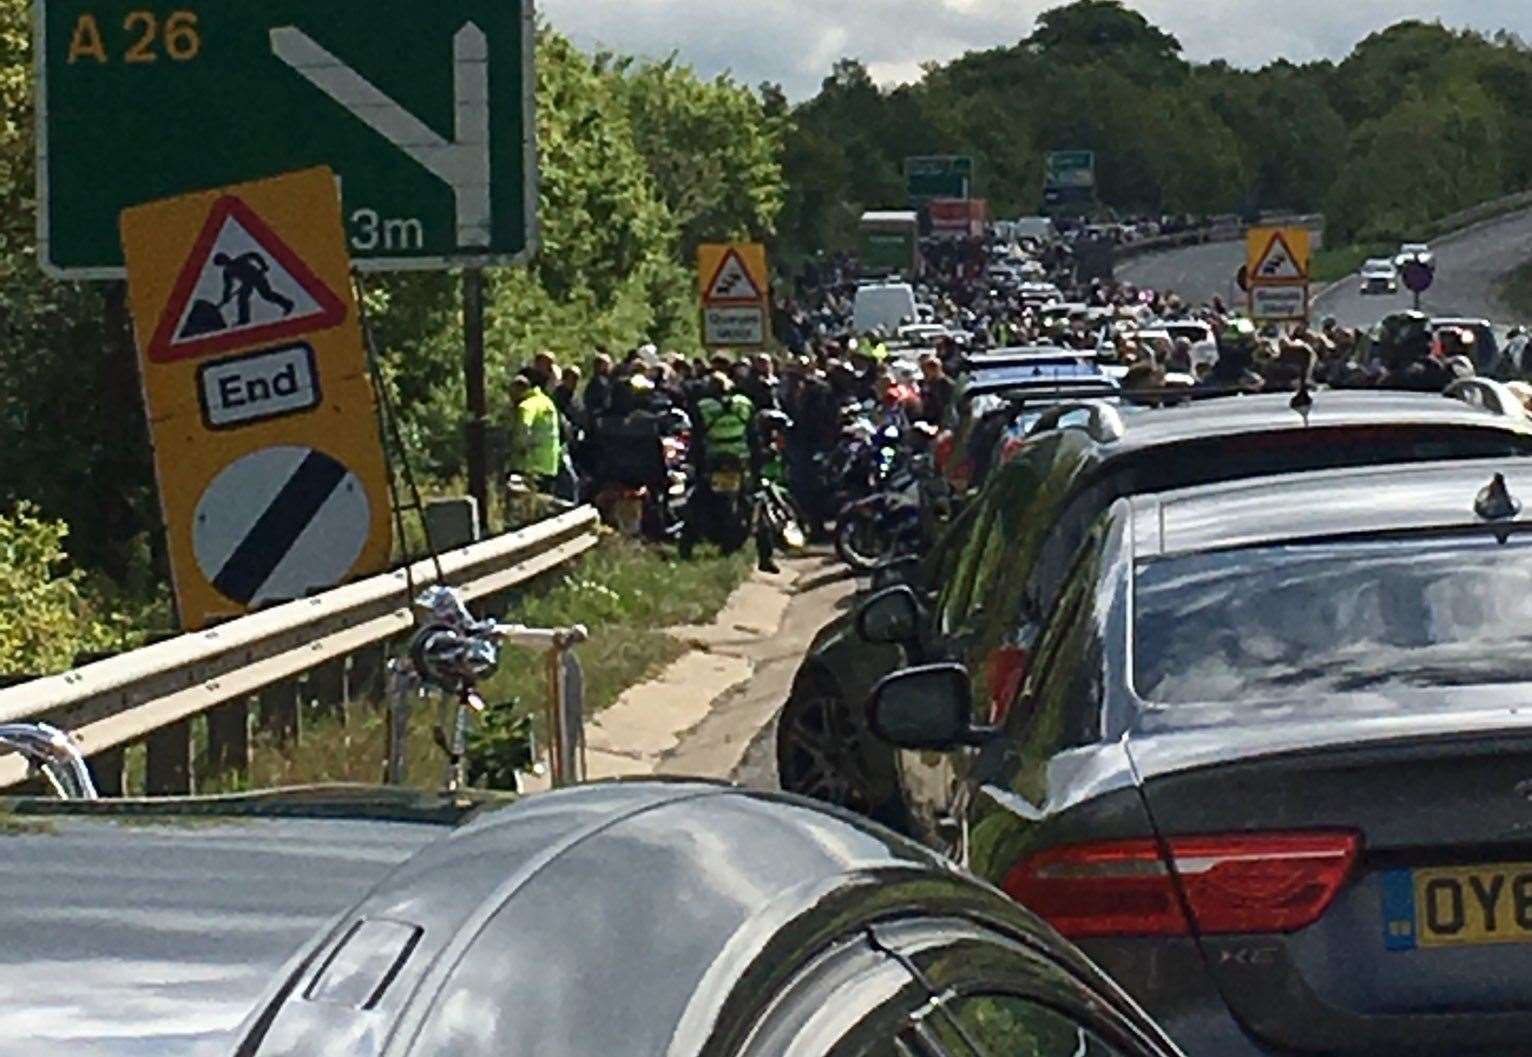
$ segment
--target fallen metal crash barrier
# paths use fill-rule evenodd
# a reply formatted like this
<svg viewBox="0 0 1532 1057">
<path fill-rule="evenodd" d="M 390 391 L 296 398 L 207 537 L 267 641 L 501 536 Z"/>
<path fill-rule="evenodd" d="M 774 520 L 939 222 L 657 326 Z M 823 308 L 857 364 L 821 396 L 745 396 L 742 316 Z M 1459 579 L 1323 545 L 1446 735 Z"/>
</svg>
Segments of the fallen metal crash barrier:
<svg viewBox="0 0 1532 1057">
<path fill-rule="evenodd" d="M 79 751 L 89 758 L 102 795 L 122 794 L 122 747 L 147 742 L 146 792 L 154 795 L 185 794 L 197 788 L 191 720 L 207 715 L 206 763 L 222 775 L 244 773 L 249 761 L 252 703 L 259 714 L 259 726 L 284 743 L 298 739 L 305 705 L 342 709 L 347 700 L 380 697 L 387 643 L 414 631 L 410 585 L 435 582 L 436 566 L 425 560 L 407 570 L 397 570 L 61 673 L 0 690 L 0 723 L 43 722 L 69 732 Z M 439 556 L 443 580 L 471 600 L 490 600 L 573 559 L 597 544 L 599 518 L 589 506 Z M 28 780 L 28 763 L 15 754 L 0 755 L 0 789 Z"/>
</svg>

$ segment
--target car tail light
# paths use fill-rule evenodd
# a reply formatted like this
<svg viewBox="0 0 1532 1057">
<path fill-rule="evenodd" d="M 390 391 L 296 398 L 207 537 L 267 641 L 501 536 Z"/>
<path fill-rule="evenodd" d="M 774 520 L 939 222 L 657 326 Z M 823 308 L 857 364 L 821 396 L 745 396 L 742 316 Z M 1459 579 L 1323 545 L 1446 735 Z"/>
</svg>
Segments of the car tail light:
<svg viewBox="0 0 1532 1057">
<path fill-rule="evenodd" d="M 1359 834 L 1343 832 L 1311 833 L 1265 833 L 1171 838 L 1167 843 L 1197 932 L 1204 934 L 1293 932 L 1318 921 L 1355 870 L 1362 846 Z M 1069 937 L 1191 934 L 1191 929 L 1157 842 L 1145 839 L 1073 845 L 1041 852 L 1021 860 L 1003 880 L 1006 892 Z"/>
</svg>

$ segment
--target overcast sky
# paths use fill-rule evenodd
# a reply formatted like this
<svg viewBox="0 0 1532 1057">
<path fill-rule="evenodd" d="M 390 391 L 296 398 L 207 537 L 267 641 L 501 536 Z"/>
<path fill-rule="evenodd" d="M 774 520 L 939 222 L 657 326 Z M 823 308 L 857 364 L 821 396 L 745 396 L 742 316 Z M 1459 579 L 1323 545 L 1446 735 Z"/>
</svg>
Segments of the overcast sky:
<svg viewBox="0 0 1532 1057">
<path fill-rule="evenodd" d="M 673 52 L 706 76 L 727 71 L 751 85 L 768 80 L 782 83 L 794 99 L 812 95 L 838 57 L 861 57 L 881 83 L 917 79 L 921 62 L 950 59 L 968 50 L 1010 45 L 1031 33 L 1037 13 L 1060 5 L 1055 0 L 535 0 L 549 22 L 587 49 L 597 46 L 659 59 Z M 1241 66 L 1259 66 L 1279 56 L 1295 61 L 1342 57 L 1367 34 L 1405 18 L 1440 19 L 1450 26 L 1494 30 L 1507 27 L 1532 41 L 1532 0 L 1130 0 L 1129 5 L 1181 41 L 1188 57 L 1200 61 L 1221 57 Z"/>
</svg>

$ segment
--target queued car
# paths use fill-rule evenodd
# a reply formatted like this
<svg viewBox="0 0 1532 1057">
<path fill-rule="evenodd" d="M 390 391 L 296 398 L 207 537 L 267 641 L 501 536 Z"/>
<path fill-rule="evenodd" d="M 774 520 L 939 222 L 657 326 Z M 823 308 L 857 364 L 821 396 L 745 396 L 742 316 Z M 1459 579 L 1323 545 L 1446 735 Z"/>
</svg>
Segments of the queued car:
<svg viewBox="0 0 1532 1057">
<path fill-rule="evenodd" d="M 1403 269 L 1407 263 L 1416 262 L 1429 266 L 1434 266 L 1434 255 L 1428 243 L 1403 243 L 1394 259 L 1394 263 L 1398 268 Z"/>
<path fill-rule="evenodd" d="M 922 771 L 932 755 L 953 761 L 953 783 L 911 782 L 946 826 L 957 857 L 1077 941 L 1193 1055 L 1522 1053 L 1532 1019 L 1524 978 L 1532 966 L 1532 833 L 1527 826 L 1532 750 L 1532 657 L 1525 648 L 1532 619 L 1532 463 L 1514 458 L 1288 474 L 1119 498 L 1089 522 L 1078 554 L 1064 569 L 1024 684 L 997 710 L 974 697 L 967 668 L 946 663 L 892 675 L 875 691 L 868 722 Z"/>
<path fill-rule="evenodd" d="M 1104 397 L 1114 396 L 1121 387 L 1093 353 L 1040 347 L 971 356 L 963 360 L 963 369 L 934 447 L 937 467 L 953 491 L 960 495 L 981 484 L 992 468 L 1008 433 L 1020 438 L 1042 412 L 1067 396 L 1078 398 L 1095 392 Z"/>
<path fill-rule="evenodd" d="M 7 938 L 0 970 L 11 1011 L 0 1054 L 85 1053 L 97 1057 L 268 1057 L 546 1054 L 561 1057 L 655 1054 L 718 1057 L 992 1057 L 1177 1057 L 1173 1045 L 1120 989 L 1037 918 L 920 847 L 864 820 L 794 799 L 698 782 L 594 784 L 508 802 L 351 788 L 170 801 L 0 800 L 6 854 L 0 924 Z"/>
<path fill-rule="evenodd" d="M 1119 497 L 1292 471 L 1466 458 L 1502 458 L 1532 454 L 1532 431 L 1521 417 L 1503 416 L 1437 396 L 1377 391 L 1333 391 L 1317 394 L 1307 412 L 1292 409 L 1292 397 L 1276 394 L 1216 398 L 1181 406 L 1131 412 L 1101 400 L 1064 404 L 1045 412 L 1032 426 L 1032 437 L 998 470 L 929 555 L 902 567 L 922 612 L 897 634 L 866 635 L 864 606 L 824 627 L 804 657 L 778 721 L 777 771 L 781 787 L 862 811 L 940 848 L 949 846 L 948 817 L 932 810 L 933 798 L 912 795 L 908 781 L 950 788 L 949 759 L 934 755 L 930 774 L 897 763 L 893 748 L 868 735 L 864 705 L 877 681 L 908 660 L 965 660 L 983 701 L 1007 701 L 1024 678 L 1038 626 L 1091 523 Z"/>
<path fill-rule="evenodd" d="M 1363 295 L 1386 294 L 1396 294 L 1400 289 L 1400 278 L 1399 269 L 1392 260 L 1385 258 L 1375 258 L 1365 261 L 1360 271 L 1360 291 Z"/>
<path fill-rule="evenodd" d="M 1500 349 L 1494 326 L 1488 319 L 1468 317 L 1436 317 L 1431 319 L 1429 324 L 1433 337 L 1447 330 L 1465 332 L 1472 336 L 1470 357 L 1478 373 L 1486 375 L 1492 374 L 1500 364 Z"/>
</svg>

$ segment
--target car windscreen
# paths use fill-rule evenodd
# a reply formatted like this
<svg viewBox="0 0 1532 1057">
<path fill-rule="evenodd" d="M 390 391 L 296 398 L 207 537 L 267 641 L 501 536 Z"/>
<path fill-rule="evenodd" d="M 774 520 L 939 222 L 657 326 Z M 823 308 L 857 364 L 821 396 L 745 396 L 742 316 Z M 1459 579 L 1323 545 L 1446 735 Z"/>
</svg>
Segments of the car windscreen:
<svg viewBox="0 0 1532 1057">
<path fill-rule="evenodd" d="M 1520 535 L 1501 545 L 1487 532 L 1481 536 L 1441 535 L 1259 547 L 1159 559 L 1139 563 L 1134 591 L 1133 672 L 1135 690 L 1144 700 L 1166 705 L 1301 700 L 1334 695 L 1532 682 L 1532 539 Z"/>
</svg>

